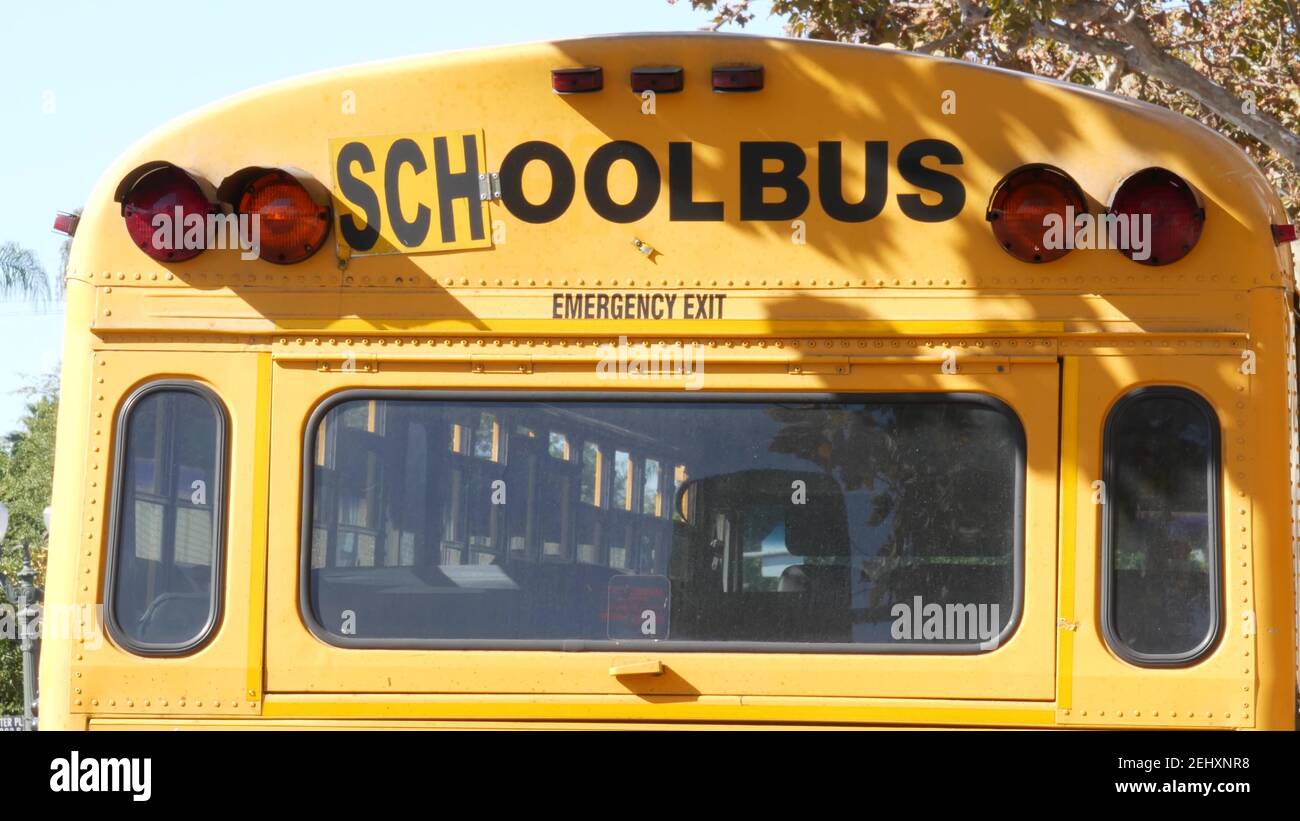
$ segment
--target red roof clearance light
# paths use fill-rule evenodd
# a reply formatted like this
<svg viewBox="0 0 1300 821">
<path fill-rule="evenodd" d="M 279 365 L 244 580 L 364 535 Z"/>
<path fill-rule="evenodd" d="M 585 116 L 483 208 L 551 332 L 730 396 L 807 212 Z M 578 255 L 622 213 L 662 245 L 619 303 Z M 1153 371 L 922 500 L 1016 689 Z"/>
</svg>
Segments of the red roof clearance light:
<svg viewBox="0 0 1300 821">
<path fill-rule="evenodd" d="M 1151 167 L 1136 172 L 1123 181 L 1112 198 L 1109 214 L 1127 217 L 1132 222 L 1150 216 L 1149 256 L 1145 259 L 1134 259 L 1134 242 L 1119 250 L 1132 260 L 1150 265 L 1163 265 L 1172 263 L 1186 256 L 1200 239 L 1205 220 L 1205 212 L 1191 186 L 1179 176 L 1163 168 Z"/>
<path fill-rule="evenodd" d="M 299 262 L 311 256 L 321 247 L 330 229 L 331 219 L 330 207 L 318 204 L 299 180 L 282 170 L 272 169 L 261 174 L 247 183 L 238 199 L 237 210 L 240 215 L 258 215 L 258 233 L 260 240 L 260 259 L 277 264 L 289 264 Z"/>
<path fill-rule="evenodd" d="M 79 215 L 63 212 L 57 212 L 53 226 L 53 230 L 67 236 L 74 236 L 79 222 Z"/>
<path fill-rule="evenodd" d="M 174 238 L 183 236 L 186 219 L 195 214 L 206 220 L 207 214 L 216 213 L 216 208 L 208 199 L 196 180 L 176 166 L 163 165 L 146 173 L 136 181 L 122 199 L 122 213 L 132 241 L 153 259 L 168 262 L 180 262 L 197 256 L 204 249 L 179 247 Z M 162 235 L 166 241 L 154 243 L 156 235 Z M 159 215 L 164 215 L 166 220 L 154 221 Z"/>
<path fill-rule="evenodd" d="M 712 85 L 713 91 L 727 93 L 760 91 L 764 86 L 764 71 L 762 65 L 742 65 L 738 66 L 715 66 L 712 70 Z"/>
<path fill-rule="evenodd" d="M 684 87 L 684 69 L 679 66 L 654 66 L 633 68 L 631 74 L 631 86 L 633 91 L 639 94 L 649 90 L 657 93 L 674 93 L 682 91 Z"/>
<path fill-rule="evenodd" d="M 595 66 L 574 67 L 553 69 L 551 73 L 553 92 L 560 94 L 570 94 L 596 92 L 603 88 L 603 73 L 602 68 Z"/>
<path fill-rule="evenodd" d="M 1293 224 L 1270 225 L 1275 244 L 1280 245 L 1297 241 L 1297 227 Z"/>
<path fill-rule="evenodd" d="M 1033 164 L 1019 167 L 1008 174 L 995 186 L 986 215 L 998 243 L 1016 259 L 1031 263 L 1047 263 L 1063 257 L 1073 247 L 1074 217 L 1088 213 L 1087 202 L 1078 184 L 1062 170 L 1046 164 Z M 1052 214 L 1059 217 L 1059 242 L 1049 242 L 1049 220 Z"/>
</svg>

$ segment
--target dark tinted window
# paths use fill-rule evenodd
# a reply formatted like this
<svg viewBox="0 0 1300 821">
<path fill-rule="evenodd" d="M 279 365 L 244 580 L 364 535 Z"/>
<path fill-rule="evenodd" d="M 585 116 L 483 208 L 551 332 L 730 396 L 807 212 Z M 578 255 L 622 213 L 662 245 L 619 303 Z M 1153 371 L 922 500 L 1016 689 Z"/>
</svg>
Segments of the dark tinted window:
<svg viewBox="0 0 1300 821">
<path fill-rule="evenodd" d="M 391 393 L 337 402 L 318 415 L 307 440 L 309 531 L 305 605 L 324 633 L 349 643 L 458 641 L 476 646 L 502 646 L 499 641 L 650 641 L 881 647 L 975 649 L 1010 625 L 1018 611 L 1024 433 L 1009 409 L 974 397 L 877 397 L 835 402 L 653 401 L 504 401 L 422 398 Z"/>
<path fill-rule="evenodd" d="M 1204 650 L 1217 632 L 1219 591 L 1218 480 L 1218 424 L 1211 408 L 1199 397 L 1183 389 L 1158 388 L 1141 390 L 1118 403 L 1108 421 L 1105 446 L 1107 468 L 1106 601 L 1107 636 L 1115 650 L 1133 661 L 1167 662 L 1184 661 Z"/>
<path fill-rule="evenodd" d="M 224 416 L 214 397 L 199 387 L 170 384 L 146 389 L 129 401 L 120 421 L 109 603 L 116 638 L 132 650 L 182 650 L 204 639 L 216 619 L 223 497 Z"/>
</svg>

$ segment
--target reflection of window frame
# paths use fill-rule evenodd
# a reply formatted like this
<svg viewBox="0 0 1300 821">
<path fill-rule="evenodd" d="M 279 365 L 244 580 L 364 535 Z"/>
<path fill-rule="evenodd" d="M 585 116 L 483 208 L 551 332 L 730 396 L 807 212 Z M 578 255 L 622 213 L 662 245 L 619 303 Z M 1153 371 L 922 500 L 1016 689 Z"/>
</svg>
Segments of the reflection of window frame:
<svg viewBox="0 0 1300 821">
<path fill-rule="evenodd" d="M 1212 650 L 1223 632 L 1221 599 L 1223 591 L 1221 515 L 1222 495 L 1221 473 L 1222 463 L 1220 423 L 1212 405 L 1200 394 L 1187 388 L 1168 385 L 1141 386 L 1121 396 L 1112 406 L 1106 415 L 1102 446 L 1103 476 L 1106 497 L 1101 516 L 1101 615 L 1102 629 L 1107 645 L 1126 662 L 1141 666 L 1184 666 L 1196 662 Z M 1116 475 L 1119 462 L 1125 455 L 1112 446 L 1116 426 L 1124 414 L 1145 401 L 1160 398 L 1180 400 L 1189 404 L 1204 417 L 1208 436 L 1206 473 L 1209 540 L 1207 562 L 1209 590 L 1209 628 L 1204 639 L 1189 650 L 1177 653 L 1146 653 L 1132 649 L 1120 638 L 1116 628 L 1115 571 L 1116 546 L 1114 532 L 1116 522 L 1114 511 L 1119 485 Z"/>
<path fill-rule="evenodd" d="M 149 382 L 135 389 L 124 401 L 116 419 L 104 597 L 104 620 L 107 631 L 115 643 L 132 654 L 158 656 L 184 654 L 206 644 L 215 632 L 221 618 L 224 595 L 224 577 L 227 462 L 229 458 L 229 422 L 225 407 L 216 393 L 206 385 L 196 381 L 174 379 Z M 117 620 L 117 596 L 119 592 L 118 566 L 119 554 L 124 548 L 122 532 L 125 522 L 122 512 L 128 494 L 133 505 L 136 491 L 126 486 L 129 430 L 132 414 L 143 400 L 157 393 L 189 393 L 205 401 L 213 412 L 214 440 L 213 474 L 207 486 L 208 508 L 211 512 L 213 545 L 208 584 L 208 619 L 193 638 L 178 642 L 142 642 L 132 637 Z M 175 473 L 177 465 L 155 466 L 155 475 L 166 492 L 158 498 L 167 499 L 173 508 L 179 508 L 181 500 L 176 498 Z M 175 516 L 171 528 L 166 527 L 164 514 L 163 538 L 175 539 Z M 169 561 L 175 563 L 175 545 L 172 543 Z M 164 545 L 163 555 L 169 554 Z"/>
</svg>

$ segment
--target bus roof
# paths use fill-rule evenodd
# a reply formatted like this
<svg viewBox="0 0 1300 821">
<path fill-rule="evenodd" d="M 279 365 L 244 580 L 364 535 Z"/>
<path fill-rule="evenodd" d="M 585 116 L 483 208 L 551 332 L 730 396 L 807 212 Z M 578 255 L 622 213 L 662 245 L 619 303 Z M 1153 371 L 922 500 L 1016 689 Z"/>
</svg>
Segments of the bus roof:
<svg viewBox="0 0 1300 821">
<path fill-rule="evenodd" d="M 120 158 L 97 185 L 78 227 L 69 276 L 92 284 L 147 289 L 187 289 L 210 305 L 153 299 L 150 309 L 96 317 L 95 327 L 231 330 L 332 327 L 351 316 L 378 330 L 413 329 L 426 319 L 471 333 L 507 329 L 506 320 L 591 320 L 589 292 L 734 294 L 735 311 L 711 319 L 746 319 L 746 308 L 802 328 L 823 319 L 868 318 L 873 293 L 914 316 L 919 299 L 964 300 L 973 291 L 1038 299 L 1033 315 L 1086 320 L 1084 308 L 1050 308 L 1059 294 L 1167 294 L 1156 316 L 1214 330 L 1236 327 L 1213 292 L 1291 286 L 1289 248 L 1274 244 L 1269 225 L 1287 222 L 1283 206 L 1253 163 L 1229 140 L 1181 115 L 1114 95 L 992 68 L 884 49 L 800 40 L 712 34 L 655 34 L 599 37 L 454 53 L 341 69 L 265 87 L 196 111 L 147 137 Z M 322 250 L 296 265 L 240 260 L 238 250 L 210 250 L 182 263 L 155 262 L 133 245 L 121 219 L 122 182 L 148 163 L 169 162 L 216 187 L 250 166 L 291 169 L 334 193 L 335 213 L 356 231 L 366 223 L 365 187 L 390 219 L 381 191 L 385 152 L 408 138 L 420 154 L 396 165 L 398 219 L 413 223 L 422 203 L 436 211 L 416 253 L 366 253 L 335 224 Z M 1076 179 L 1094 213 L 1102 212 L 1119 183 L 1140 169 L 1158 165 L 1183 177 L 1200 194 L 1206 212 L 1203 236 L 1187 257 L 1167 265 L 1142 265 L 1113 250 L 1078 250 L 1045 265 L 1019 261 L 998 247 L 985 216 L 990 195 L 1007 172 L 1033 162 L 1056 166 Z M 447 199 L 452 230 L 441 224 L 434 173 L 466 173 L 472 160 L 501 177 L 504 199 L 491 199 L 476 231 L 474 198 Z M 647 101 L 628 84 L 633 67 L 681 66 L 685 89 Z M 763 67 L 763 88 L 752 93 L 714 93 L 709 82 L 715 66 Z M 599 65 L 604 88 L 579 95 L 552 92 L 553 68 Z M 351 144 L 378 165 L 340 161 L 340 151 Z M 500 307 L 495 325 L 479 308 L 489 296 Z M 341 167 L 357 184 L 341 195 Z M 563 191 L 565 166 L 571 171 L 571 197 Z M 451 153 L 434 156 L 439 138 Z"/>
</svg>

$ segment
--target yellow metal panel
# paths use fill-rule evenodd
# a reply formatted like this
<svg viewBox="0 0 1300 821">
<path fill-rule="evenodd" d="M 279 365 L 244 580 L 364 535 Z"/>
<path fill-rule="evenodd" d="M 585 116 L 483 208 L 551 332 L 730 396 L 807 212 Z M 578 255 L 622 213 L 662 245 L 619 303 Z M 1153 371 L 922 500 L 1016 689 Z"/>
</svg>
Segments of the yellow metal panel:
<svg viewBox="0 0 1300 821">
<path fill-rule="evenodd" d="M 1240 373 L 1240 350 L 1218 356 L 1153 357 L 1149 356 L 1079 358 L 1078 370 L 1077 413 L 1077 468 L 1073 482 L 1065 473 L 1063 492 L 1072 496 L 1076 514 L 1073 607 L 1078 626 L 1072 635 L 1073 663 L 1071 702 L 1063 705 L 1058 719 L 1065 724 L 1118 726 L 1221 727 L 1255 727 L 1254 681 L 1258 673 L 1254 636 L 1242 635 L 1242 613 L 1251 608 L 1250 569 L 1241 567 L 1251 544 L 1249 508 L 1243 505 L 1255 483 L 1247 480 L 1249 456 L 1245 441 L 1250 377 Z M 1100 507 L 1091 482 L 1102 479 L 1102 438 L 1106 416 L 1116 400 L 1141 385 L 1174 385 L 1189 388 L 1206 398 L 1219 418 L 1223 451 L 1223 583 L 1227 598 L 1221 640 L 1207 655 L 1188 666 L 1176 668 L 1139 667 L 1119 658 L 1107 645 L 1102 634 L 1100 604 Z"/>
<path fill-rule="evenodd" d="M 270 543 L 295 547 L 271 552 L 268 574 L 267 692 L 359 692 L 564 693 L 661 695 L 699 693 L 722 696 L 845 696 L 1052 699 L 1054 692 L 1057 434 L 1057 369 L 1054 361 L 1038 361 L 1015 362 L 1006 373 L 944 374 L 939 363 L 855 368 L 844 374 L 792 374 L 783 369 L 763 372 L 726 368 L 707 368 L 701 390 L 824 392 L 909 391 L 972 391 L 992 395 L 1008 403 L 1019 414 L 1027 439 L 1025 602 L 1021 623 L 1010 640 L 994 651 L 976 655 L 855 655 L 665 652 L 653 654 L 667 668 L 663 676 L 621 680 L 609 677 L 608 668 L 647 658 L 645 653 L 594 652 L 347 649 L 326 645 L 306 631 L 299 608 L 299 522 L 293 514 L 272 519 Z M 590 366 L 569 370 L 540 365 L 531 374 L 473 373 L 467 368 L 432 372 L 417 366 L 366 374 L 316 370 L 305 361 L 276 360 L 271 489 L 273 511 L 298 511 L 301 490 L 300 460 L 305 420 L 323 397 L 346 388 L 439 388 L 451 390 L 607 390 Z"/>
<path fill-rule="evenodd" d="M 1077 512 L 1077 499 L 1074 489 L 1078 481 L 1079 363 L 1076 357 L 1065 358 L 1062 371 L 1061 406 L 1060 520 L 1059 611 L 1057 638 L 1058 642 L 1057 707 L 1064 710 L 1071 708 L 1073 696 L 1074 635 L 1078 628 L 1075 611 L 1075 576 Z"/>
<path fill-rule="evenodd" d="M 224 598 L 220 623 L 206 643 L 187 655 L 159 659 L 139 656 L 117 647 L 106 635 L 97 646 L 81 645 L 71 670 L 76 689 L 72 697 L 71 712 L 101 715 L 127 715 L 140 713 L 254 715 L 259 702 L 246 697 L 254 629 L 249 594 L 254 583 L 253 556 L 258 549 L 255 531 L 248 525 L 256 519 L 259 489 L 264 493 L 265 483 L 257 485 L 258 457 L 254 449 L 259 401 L 257 355 L 190 351 L 181 356 L 170 352 L 103 350 L 94 352 L 93 385 L 97 400 L 92 418 L 91 447 L 93 475 L 100 477 L 87 489 L 88 515 L 81 540 L 94 547 L 95 562 L 79 574 L 87 601 L 99 607 L 103 602 L 106 532 L 101 514 L 109 508 L 113 499 L 105 491 L 112 473 L 107 457 L 121 432 L 116 429 L 117 410 L 123 400 L 140 385 L 164 378 L 189 379 L 210 387 L 222 401 L 230 418 L 227 506 L 221 594 Z"/>
<path fill-rule="evenodd" d="M 247 647 L 247 672 L 245 698 L 254 702 L 261 697 L 263 678 L 263 660 L 266 601 L 266 564 L 269 494 L 270 450 L 272 399 L 272 365 L 270 352 L 257 353 L 256 411 L 253 447 L 254 471 L 252 489 L 252 501 L 251 532 L 249 536 L 249 593 L 247 599 L 249 632 Z"/>
</svg>

